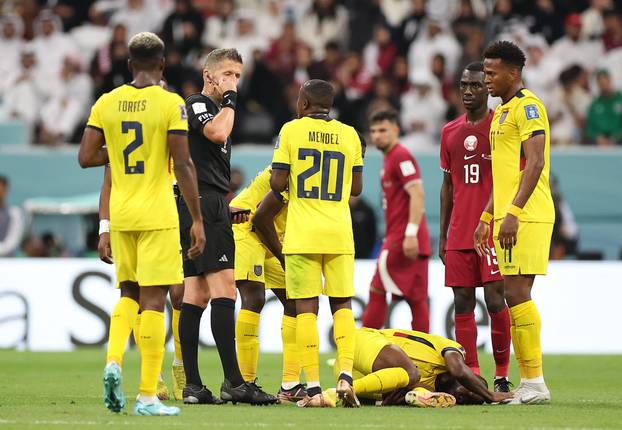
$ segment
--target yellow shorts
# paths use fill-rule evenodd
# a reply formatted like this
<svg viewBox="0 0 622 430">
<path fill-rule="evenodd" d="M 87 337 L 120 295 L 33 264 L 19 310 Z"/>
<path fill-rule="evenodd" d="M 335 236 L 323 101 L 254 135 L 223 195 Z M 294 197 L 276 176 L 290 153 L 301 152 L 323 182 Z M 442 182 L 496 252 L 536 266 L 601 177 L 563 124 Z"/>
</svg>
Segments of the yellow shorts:
<svg viewBox="0 0 622 430">
<path fill-rule="evenodd" d="M 285 256 L 285 262 L 286 268 L 285 273 L 287 297 L 291 299 L 298 299 L 318 297 L 322 294 L 332 297 L 351 297 L 355 296 L 354 281 L 354 254 L 291 254 Z M 324 275 L 324 284 L 321 282 Z"/>
<path fill-rule="evenodd" d="M 116 270 L 117 283 L 127 281 L 137 282 L 141 286 L 168 286 L 183 283 L 183 272 L 179 228 L 144 231 L 110 231 L 111 248 Z"/>
<path fill-rule="evenodd" d="M 505 250 L 501 248 L 498 239 L 498 234 L 502 220 L 494 222 L 494 229 L 493 238 L 495 247 L 497 254 L 498 265 L 502 275 L 546 275 L 549 258 L 553 223 L 520 222 L 517 237 L 517 244 L 510 250 Z"/>
<path fill-rule="evenodd" d="M 364 328 L 356 330 L 355 349 L 353 367 L 359 372 L 364 375 L 372 373 L 373 365 L 381 350 L 390 343 L 388 339 L 380 333 L 373 329 Z"/>
<path fill-rule="evenodd" d="M 281 289 L 285 288 L 285 275 L 279 260 L 270 253 L 254 234 L 239 234 L 234 226 L 235 244 L 235 265 L 234 272 L 236 281 L 247 280 L 265 284 L 265 287 L 271 289 Z"/>
</svg>

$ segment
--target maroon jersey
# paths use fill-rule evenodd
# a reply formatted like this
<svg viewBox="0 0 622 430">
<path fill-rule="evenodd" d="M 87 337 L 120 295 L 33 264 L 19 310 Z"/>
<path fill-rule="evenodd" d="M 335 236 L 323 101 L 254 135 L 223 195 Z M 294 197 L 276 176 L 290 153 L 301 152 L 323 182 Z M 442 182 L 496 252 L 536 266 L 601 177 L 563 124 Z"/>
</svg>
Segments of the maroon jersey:
<svg viewBox="0 0 622 430">
<path fill-rule="evenodd" d="M 383 193 L 383 208 L 385 212 L 385 222 L 386 226 L 385 245 L 396 245 L 401 247 L 409 217 L 409 209 L 410 197 L 406 190 L 409 185 L 421 181 L 419 167 L 415 159 L 407 149 L 398 143 L 397 145 L 384 155 L 384 162 L 381 174 L 381 182 Z M 423 257 L 429 257 L 431 253 L 429 233 L 424 213 L 420 223 L 417 237 L 419 244 L 419 255 Z"/>
<path fill-rule="evenodd" d="M 488 117 L 477 124 L 469 124 L 465 114 L 446 124 L 441 131 L 440 166 L 443 171 L 450 173 L 453 189 L 453 204 L 446 246 L 446 250 L 456 250 L 473 249 L 473 233 L 491 194 L 492 180 L 489 134 L 490 126 L 494 112 L 490 110 Z"/>
</svg>

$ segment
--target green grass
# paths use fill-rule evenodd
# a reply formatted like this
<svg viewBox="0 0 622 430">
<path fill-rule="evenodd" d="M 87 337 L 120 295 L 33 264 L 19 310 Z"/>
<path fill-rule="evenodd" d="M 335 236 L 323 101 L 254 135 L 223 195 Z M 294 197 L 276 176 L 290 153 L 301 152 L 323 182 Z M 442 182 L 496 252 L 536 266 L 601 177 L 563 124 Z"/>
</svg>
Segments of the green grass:
<svg viewBox="0 0 622 430">
<path fill-rule="evenodd" d="M 104 356 L 103 350 L 81 350 L 70 353 L 43 353 L 0 351 L 0 429 L 55 429 L 59 428 L 102 429 L 186 429 L 216 428 L 220 429 L 269 428 L 305 429 L 309 428 L 364 429 L 386 428 L 399 429 L 519 429 L 622 428 L 622 356 L 545 356 L 546 378 L 553 396 L 553 404 L 546 406 L 483 406 L 457 407 L 445 410 L 425 410 L 402 407 L 381 408 L 365 407 L 359 410 L 343 409 L 301 410 L 293 406 L 279 405 L 269 407 L 233 406 L 183 406 L 180 417 L 135 417 L 130 414 L 138 384 L 138 356 L 134 350 L 127 354 L 124 370 L 124 384 L 128 402 L 126 413 L 115 415 L 105 410 L 101 396 L 101 378 Z M 274 393 L 278 388 L 280 373 L 280 354 L 262 354 L 260 362 L 260 384 Z M 216 352 L 210 349 L 201 355 L 200 361 L 205 384 L 217 392 L 222 376 Z M 491 375 L 491 358 L 482 354 L 480 358 L 484 374 Z M 322 377 L 326 385 L 332 380 L 329 367 L 323 366 Z M 170 384 L 170 354 L 167 354 L 165 377 Z M 511 377 L 516 380 L 515 369 Z"/>
</svg>

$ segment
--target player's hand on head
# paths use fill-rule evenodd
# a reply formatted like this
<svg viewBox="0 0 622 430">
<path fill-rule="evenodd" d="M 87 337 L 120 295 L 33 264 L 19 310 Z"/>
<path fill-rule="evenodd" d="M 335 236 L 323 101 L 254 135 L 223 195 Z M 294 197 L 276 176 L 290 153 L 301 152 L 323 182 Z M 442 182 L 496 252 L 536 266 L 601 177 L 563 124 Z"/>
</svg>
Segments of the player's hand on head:
<svg viewBox="0 0 622 430">
<path fill-rule="evenodd" d="M 110 233 L 106 232 L 100 234 L 99 238 L 98 247 L 98 252 L 100 260 L 108 264 L 113 264 L 113 260 L 112 255 L 110 243 Z"/>
<path fill-rule="evenodd" d="M 413 260 L 417 258 L 419 251 L 419 245 L 418 240 L 416 236 L 405 236 L 403 242 L 403 249 L 404 255 L 408 258 Z"/>
<path fill-rule="evenodd" d="M 200 255 L 203 251 L 205 246 L 206 240 L 205 234 L 204 227 L 202 222 L 193 222 L 190 231 L 191 241 L 191 245 L 189 249 L 187 254 L 188 258 L 193 259 Z"/>
<path fill-rule="evenodd" d="M 517 236 L 519 221 L 517 217 L 511 214 L 507 214 L 504 218 L 500 226 L 498 237 L 499 242 L 502 249 L 510 249 L 517 244 Z"/>
<path fill-rule="evenodd" d="M 476 251 L 479 256 L 483 256 L 490 253 L 490 249 L 488 245 L 488 242 L 490 234 L 490 224 L 480 221 L 477 226 L 473 237 L 474 243 L 474 247 Z"/>
</svg>

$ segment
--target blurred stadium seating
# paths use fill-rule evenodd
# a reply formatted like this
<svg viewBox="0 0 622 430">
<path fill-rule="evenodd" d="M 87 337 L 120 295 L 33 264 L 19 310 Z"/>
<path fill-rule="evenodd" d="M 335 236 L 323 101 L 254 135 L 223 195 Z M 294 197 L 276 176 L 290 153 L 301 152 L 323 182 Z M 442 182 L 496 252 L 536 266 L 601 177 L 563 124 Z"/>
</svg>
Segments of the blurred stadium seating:
<svg viewBox="0 0 622 430">
<path fill-rule="evenodd" d="M 554 146 L 552 170 L 558 180 L 558 213 L 565 223 L 559 230 L 564 242 L 578 242 L 578 257 L 619 258 L 622 244 L 622 209 L 621 173 L 622 151 L 612 147 L 622 143 L 622 26 L 619 1 L 599 0 L 566 2 L 554 0 L 126 0 L 9 0 L 1 2 L 0 40 L 0 172 L 11 179 L 9 203 L 19 205 L 32 222 L 30 232 L 39 235 L 51 230 L 66 247 L 59 255 L 82 255 L 94 220 L 80 214 L 62 215 L 74 200 L 58 202 L 58 198 L 94 199 L 101 181 L 101 171 L 80 171 L 75 160 L 75 148 L 66 144 L 78 142 L 91 103 L 99 95 L 130 79 L 126 66 L 127 41 L 136 31 L 157 31 L 167 43 L 166 78 L 170 89 L 186 96 L 201 89 L 201 60 L 213 47 L 235 47 L 242 52 L 246 66 L 239 93 L 234 142 L 254 145 L 235 148 L 233 161 L 250 179 L 270 158 L 270 144 L 283 123 L 292 118 L 298 86 L 309 77 L 331 80 L 337 91 L 334 116 L 364 131 L 369 112 L 387 106 L 400 110 L 404 142 L 421 162 L 427 194 L 427 212 L 434 234 L 438 219 L 438 137 L 442 124 L 463 112 L 455 82 L 464 65 L 479 59 L 487 43 L 500 38 L 513 40 L 525 50 L 529 60 L 524 72 L 525 84 L 545 101 L 551 118 Z M 381 220 L 378 175 L 381 156 L 371 150 L 367 161 L 365 197 Z M 42 211 L 33 198 L 54 198 L 57 210 Z M 574 254 L 572 243 L 564 253 Z"/>
</svg>

